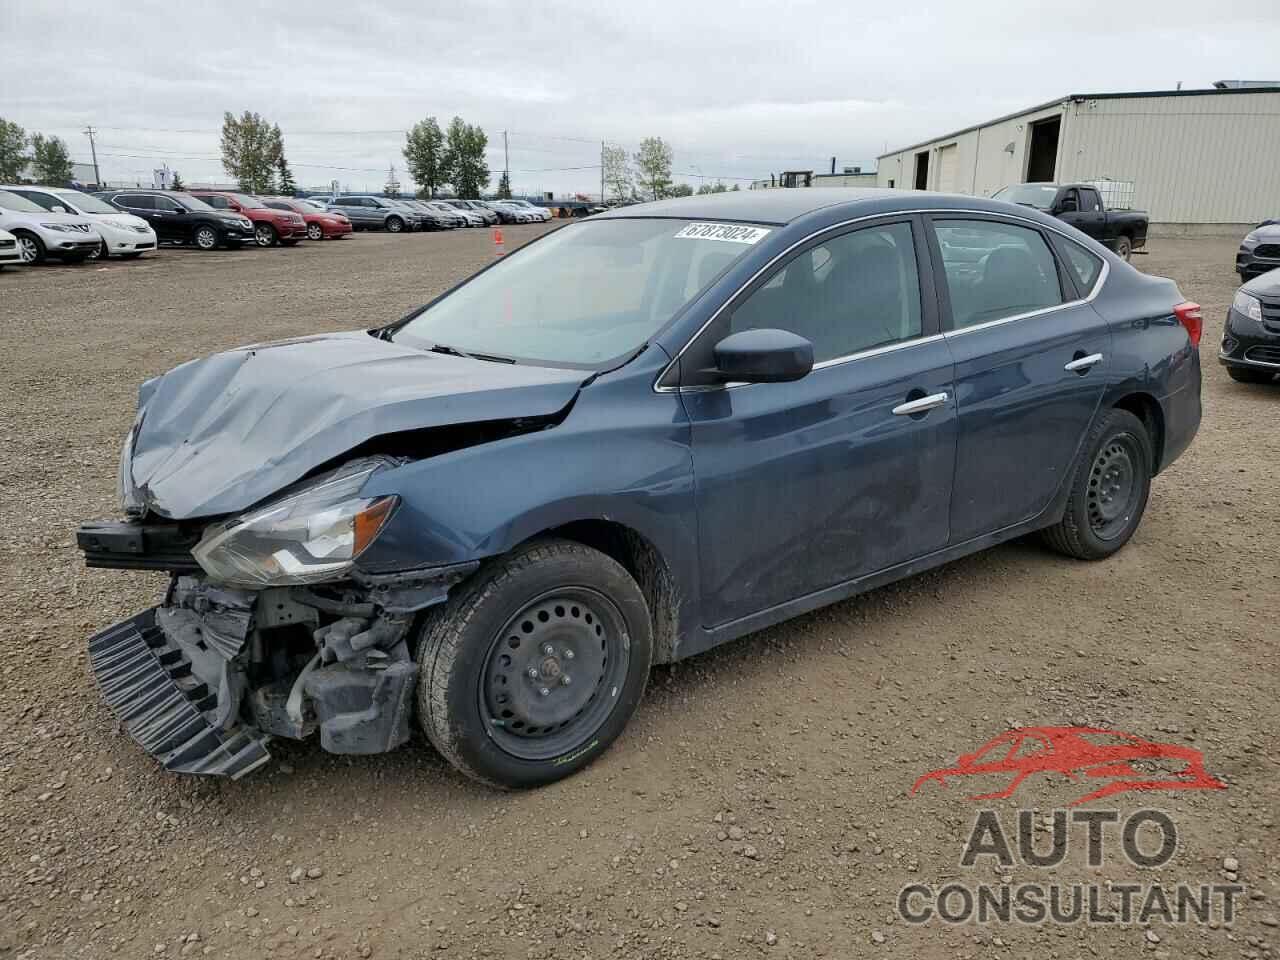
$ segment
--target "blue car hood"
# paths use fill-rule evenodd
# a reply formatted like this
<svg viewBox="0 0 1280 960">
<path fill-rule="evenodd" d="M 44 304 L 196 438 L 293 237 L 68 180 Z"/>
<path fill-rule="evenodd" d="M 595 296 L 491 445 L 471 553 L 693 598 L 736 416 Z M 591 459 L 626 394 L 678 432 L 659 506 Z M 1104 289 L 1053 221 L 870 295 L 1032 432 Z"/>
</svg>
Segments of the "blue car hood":
<svg viewBox="0 0 1280 960">
<path fill-rule="evenodd" d="M 366 441 L 382 435 L 439 426 L 555 414 L 571 402 L 590 372 L 474 360 L 438 354 L 353 332 L 243 347 L 184 364 L 142 385 L 130 468 L 132 482 L 150 511 L 174 520 L 241 512 Z"/>
</svg>

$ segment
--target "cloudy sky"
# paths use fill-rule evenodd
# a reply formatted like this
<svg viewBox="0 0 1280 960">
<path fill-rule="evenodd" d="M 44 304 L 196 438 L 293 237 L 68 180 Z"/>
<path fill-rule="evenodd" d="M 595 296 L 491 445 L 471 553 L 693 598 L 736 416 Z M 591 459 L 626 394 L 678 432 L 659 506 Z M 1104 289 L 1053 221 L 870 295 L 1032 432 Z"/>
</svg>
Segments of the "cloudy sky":
<svg viewBox="0 0 1280 960">
<path fill-rule="evenodd" d="M 503 166 L 502 131 L 508 131 L 512 185 L 519 191 L 599 191 L 599 141 L 634 149 L 643 136 L 660 135 L 673 146 L 676 177 L 697 185 L 703 178 L 742 183 L 778 170 L 873 164 L 878 153 L 1068 93 L 1206 87 L 1218 79 L 1280 79 L 1280 10 L 1261 0 L 1036 3 L 995 0 L 887 5 L 824 2 L 638 2 L 474 0 L 464 3 L 326 0 L 307 3 L 168 0 L 36 1 L 0 0 L 0 115 L 29 129 L 64 137 L 76 160 L 89 160 L 88 123 L 98 129 L 98 159 L 106 179 L 150 181 L 152 169 L 166 162 L 189 182 L 224 180 L 217 144 L 223 111 L 254 110 L 282 126 L 289 160 L 301 185 L 380 189 L 392 163 L 404 181 L 403 130 L 424 116 L 461 116 L 487 130 L 494 184 Z"/>
</svg>

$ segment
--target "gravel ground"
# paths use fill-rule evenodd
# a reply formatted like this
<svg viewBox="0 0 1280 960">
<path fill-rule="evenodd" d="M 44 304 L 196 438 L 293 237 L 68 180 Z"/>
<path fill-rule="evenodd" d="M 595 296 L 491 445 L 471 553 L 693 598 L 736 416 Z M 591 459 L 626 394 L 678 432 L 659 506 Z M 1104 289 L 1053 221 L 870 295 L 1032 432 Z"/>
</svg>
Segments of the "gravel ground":
<svg viewBox="0 0 1280 960">
<path fill-rule="evenodd" d="M 114 469 L 140 381 L 187 359 L 246 342 L 379 324 L 422 302 L 493 256 L 488 230 L 463 234 L 367 235 L 294 249 L 205 254 L 170 249 L 138 263 L 6 271 L 0 277 L 0 320 L 4 321 L 0 491 L 0 957 L 691 957 L 1271 957 L 1280 943 L 1280 750 L 1275 612 L 1280 589 L 1280 388 L 1235 385 L 1212 360 L 1235 282 L 1231 240 L 1157 241 L 1139 267 L 1176 278 L 1185 295 L 1205 305 L 1205 421 L 1194 447 L 1156 483 L 1145 521 L 1128 548 L 1102 564 L 1071 563 L 1029 543 L 1014 543 L 793 621 L 680 665 L 655 670 L 647 698 L 621 741 L 586 773 L 533 793 L 495 794 L 460 778 L 420 740 L 386 757 L 326 756 L 315 743 L 273 745 L 278 762 L 237 784 L 166 775 L 121 733 L 95 691 L 84 653 L 85 636 L 156 601 L 160 576 L 83 570 L 73 539 L 78 521 L 114 514 Z M 1233 875 L 1249 890 L 1234 924 L 907 925 L 893 915 L 898 890 L 909 882 L 1000 882 L 987 859 L 968 869 L 959 860 L 977 808 L 965 784 L 908 795 L 913 781 L 1013 725 L 1089 723 L 1198 748 L 1230 789 L 1113 797 L 1121 815 L 1154 803 L 1180 830 L 1176 856 L 1153 876 L 1109 853 L 1100 869 L 1086 866 L 1079 827 L 1060 867 L 1013 866 L 1010 881 L 1210 883 Z M 1010 826 L 1019 806 L 1046 812 L 1097 786 L 1038 776 L 994 806 Z M 509 248 L 546 228 L 508 228 Z"/>
</svg>

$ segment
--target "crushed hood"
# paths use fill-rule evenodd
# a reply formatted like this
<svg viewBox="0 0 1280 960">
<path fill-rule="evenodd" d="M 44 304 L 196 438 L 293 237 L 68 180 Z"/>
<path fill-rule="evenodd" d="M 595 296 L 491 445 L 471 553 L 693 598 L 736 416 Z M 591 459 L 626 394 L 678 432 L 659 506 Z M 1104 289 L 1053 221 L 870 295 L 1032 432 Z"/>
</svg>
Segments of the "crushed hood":
<svg viewBox="0 0 1280 960">
<path fill-rule="evenodd" d="M 142 386 L 130 469 L 132 481 L 151 511 L 176 520 L 243 511 L 331 460 L 375 437 L 422 428 L 556 414 L 572 401 L 588 371 L 480 361 L 427 352 L 356 331 L 245 347 L 184 364 Z"/>
</svg>

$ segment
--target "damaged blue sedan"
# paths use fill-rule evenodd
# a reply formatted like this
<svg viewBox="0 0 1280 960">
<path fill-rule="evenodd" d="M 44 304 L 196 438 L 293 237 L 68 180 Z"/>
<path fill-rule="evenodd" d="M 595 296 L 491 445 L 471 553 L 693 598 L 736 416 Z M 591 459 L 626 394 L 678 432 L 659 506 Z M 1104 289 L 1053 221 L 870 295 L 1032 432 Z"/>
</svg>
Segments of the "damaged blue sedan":
<svg viewBox="0 0 1280 960">
<path fill-rule="evenodd" d="M 1142 517 L 1153 478 L 1188 447 L 1200 423 L 1200 311 L 1167 279 L 1144 276 L 1072 227 L 1023 206 L 916 192 L 807 189 L 725 194 L 633 206 L 567 226 L 521 248 L 401 320 L 374 329 L 245 347 L 185 364 L 145 384 L 118 466 L 123 519 L 82 524 L 77 539 L 90 567 L 168 571 L 163 602 L 89 639 L 90 662 L 105 699 L 132 737 L 171 771 L 239 777 L 268 761 L 270 740 L 317 735 L 323 749 L 347 755 L 386 752 L 408 741 L 415 725 L 463 773 L 503 788 L 541 785 L 578 771 L 605 751 L 637 709 L 652 664 L 685 658 L 757 629 L 1036 530 L 1057 551 L 1083 560 L 1109 557 L 1129 540 Z"/>
</svg>

